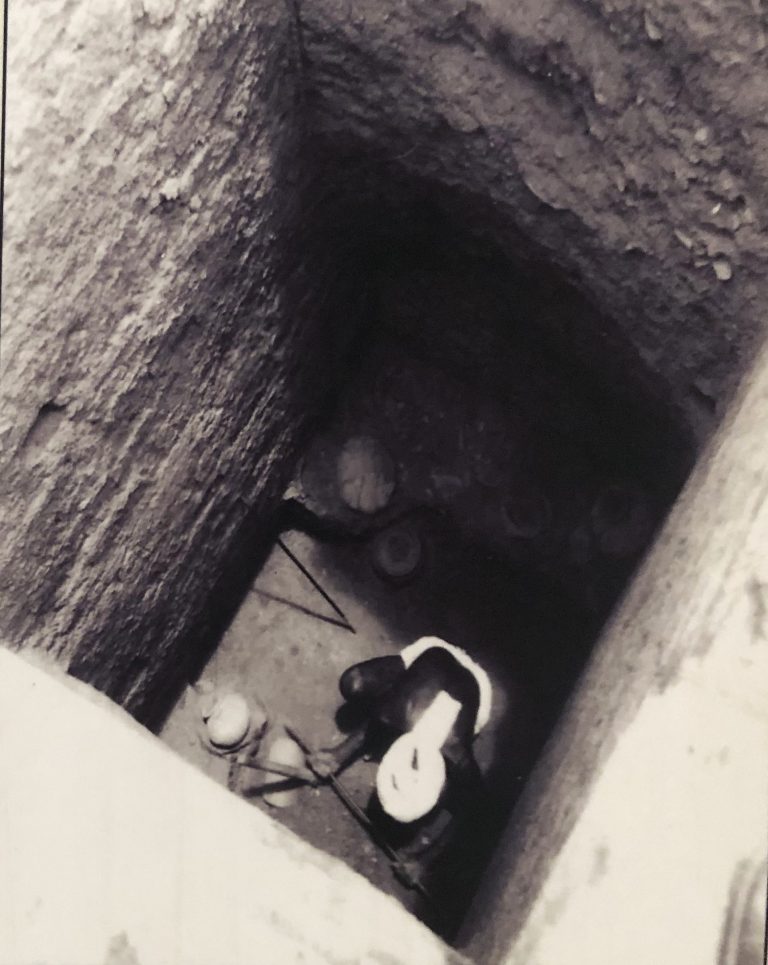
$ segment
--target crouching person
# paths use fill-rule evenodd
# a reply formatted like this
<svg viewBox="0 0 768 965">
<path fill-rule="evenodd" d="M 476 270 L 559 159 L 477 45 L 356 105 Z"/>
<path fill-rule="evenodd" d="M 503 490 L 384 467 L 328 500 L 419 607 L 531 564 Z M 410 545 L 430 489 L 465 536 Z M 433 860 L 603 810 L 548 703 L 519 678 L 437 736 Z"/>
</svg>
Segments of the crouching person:
<svg viewBox="0 0 768 965">
<path fill-rule="evenodd" d="M 320 780 L 336 774 L 364 754 L 379 759 L 374 795 L 369 806 L 369 817 L 403 857 L 394 872 L 410 887 L 420 882 L 428 865 L 448 845 L 462 820 L 477 807 L 484 795 L 482 776 L 471 748 L 475 737 L 488 723 L 493 697 L 487 673 L 461 649 L 435 637 L 424 637 L 404 649 L 400 654 L 372 659 L 350 667 L 340 678 L 340 691 L 361 722 L 341 743 L 313 754 L 308 763 Z"/>
</svg>

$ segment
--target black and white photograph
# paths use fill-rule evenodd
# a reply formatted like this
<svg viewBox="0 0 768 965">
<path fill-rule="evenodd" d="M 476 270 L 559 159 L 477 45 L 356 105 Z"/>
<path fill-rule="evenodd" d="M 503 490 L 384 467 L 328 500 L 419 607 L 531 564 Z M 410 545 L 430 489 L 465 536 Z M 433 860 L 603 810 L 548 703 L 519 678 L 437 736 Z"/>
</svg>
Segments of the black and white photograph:
<svg viewBox="0 0 768 965">
<path fill-rule="evenodd" d="M 768 896 L 768 4 L 757 0 L 4 0 L 2 23 L 2 238 L 0 302 L 0 965 L 766 965 Z"/>
</svg>

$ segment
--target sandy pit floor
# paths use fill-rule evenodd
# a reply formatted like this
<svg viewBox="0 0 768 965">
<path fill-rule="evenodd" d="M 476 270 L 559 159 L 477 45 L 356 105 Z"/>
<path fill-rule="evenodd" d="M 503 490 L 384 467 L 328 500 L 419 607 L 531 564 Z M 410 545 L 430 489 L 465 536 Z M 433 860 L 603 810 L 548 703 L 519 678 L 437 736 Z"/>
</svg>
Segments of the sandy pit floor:
<svg viewBox="0 0 768 965">
<path fill-rule="evenodd" d="M 519 425 L 503 408 L 424 362 L 386 352 L 364 364 L 332 423 L 309 447 L 296 478 L 316 483 L 315 504 L 333 509 L 334 494 L 322 493 L 323 468 L 346 438 L 361 436 L 377 437 L 392 458 L 398 480 L 391 505 L 418 535 L 423 549 L 422 563 L 409 582 L 398 584 L 385 580 L 372 565 L 373 533 L 358 533 L 354 539 L 319 539 L 297 529 L 284 531 L 281 540 L 344 614 L 351 630 L 287 552 L 276 543 L 198 681 L 241 693 L 265 705 L 271 723 L 263 748 L 290 722 L 314 749 L 335 742 L 342 734 L 335 718 L 342 702 L 338 689 L 339 675 L 353 663 L 396 651 L 423 635 L 435 635 L 464 648 L 486 668 L 495 689 L 492 720 L 476 741 L 475 753 L 498 803 L 498 831 L 512 808 L 593 632 L 586 612 L 544 570 L 569 568 L 568 539 L 595 475 L 577 462 L 554 474 L 543 471 L 541 460 L 509 457 L 525 445 Z M 255 789 L 267 778 L 259 772 L 241 769 L 233 790 L 319 848 L 338 857 L 419 914 L 421 901 L 394 878 L 388 860 L 328 787 L 300 788 L 291 807 L 272 808 Z M 482 869 L 471 834 L 459 856 L 441 863 L 428 881 L 451 927 L 437 926 L 445 935 L 457 926 Z M 229 762 L 210 753 L 200 742 L 198 696 L 188 689 L 171 712 L 160 735 L 169 745 L 225 786 L 229 775 Z M 554 516 L 525 534 L 504 515 L 511 497 L 521 509 L 530 505 L 530 492 L 545 492 Z M 375 764 L 361 760 L 343 773 L 342 783 L 364 809 L 374 786 Z"/>
</svg>

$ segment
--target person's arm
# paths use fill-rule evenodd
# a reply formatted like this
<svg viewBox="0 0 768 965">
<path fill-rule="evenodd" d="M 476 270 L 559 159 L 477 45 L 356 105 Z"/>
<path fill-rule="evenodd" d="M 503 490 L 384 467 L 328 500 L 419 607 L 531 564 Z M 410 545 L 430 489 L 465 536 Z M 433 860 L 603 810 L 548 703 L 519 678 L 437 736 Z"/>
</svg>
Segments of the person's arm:
<svg viewBox="0 0 768 965">
<path fill-rule="evenodd" d="M 388 655 L 360 662 L 347 669 L 342 675 L 339 681 L 339 690 L 346 701 L 357 703 L 371 703 L 380 697 L 405 676 L 405 665 L 400 655 Z"/>
<path fill-rule="evenodd" d="M 367 738 L 367 723 L 353 731 L 336 744 L 330 747 L 321 749 L 308 756 L 307 764 L 314 774 L 321 779 L 328 779 L 331 775 L 335 775 L 351 764 L 364 750 Z"/>
<path fill-rule="evenodd" d="M 405 671 L 403 662 L 399 655 L 389 655 L 363 661 L 347 669 L 340 678 L 339 685 L 342 696 L 353 706 L 364 711 L 366 719 L 335 745 L 317 751 L 308 758 L 307 763 L 319 779 L 327 779 L 343 770 L 362 754 L 366 747 L 369 723 L 376 710 L 379 700 L 403 675 Z"/>
</svg>

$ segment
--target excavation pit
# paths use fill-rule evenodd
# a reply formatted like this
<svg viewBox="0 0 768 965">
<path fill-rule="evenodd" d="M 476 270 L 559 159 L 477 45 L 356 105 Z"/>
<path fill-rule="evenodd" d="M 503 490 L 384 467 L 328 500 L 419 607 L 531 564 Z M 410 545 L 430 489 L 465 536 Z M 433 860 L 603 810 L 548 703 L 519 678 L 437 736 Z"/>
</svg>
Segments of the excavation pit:
<svg viewBox="0 0 768 965">
<path fill-rule="evenodd" d="M 551 948 L 588 949 L 609 915 L 624 958 L 642 943 L 653 961 L 684 934 L 715 950 L 727 870 L 707 866 L 712 904 L 697 901 L 698 921 L 676 899 L 705 877 L 687 855 L 748 822 L 713 790 L 749 742 L 720 734 L 720 667 L 704 653 L 723 641 L 723 668 L 749 667 L 762 611 L 756 499 L 760 381 L 697 472 L 621 606 L 615 606 L 693 462 L 696 448 L 717 424 L 765 331 L 762 105 L 750 38 L 761 41 L 760 14 L 725 5 L 715 18 L 681 3 L 640 14 L 588 5 L 357 3 L 318 0 L 287 4 L 126 5 L 118 15 L 100 5 L 10 5 L 3 250 L 3 546 L 2 639 L 8 647 L 43 657 L 96 688 L 207 768 L 220 765 L 183 728 L 185 685 L 212 677 L 254 693 L 321 741 L 335 734 L 338 672 L 365 653 L 393 650 L 422 632 L 439 633 L 484 658 L 497 684 L 501 717 L 477 744 L 500 804 L 487 840 L 467 837 L 474 876 L 494 850 L 476 895 L 443 865 L 432 881 L 458 922 L 471 904 L 457 944 L 479 961 L 564 959 Z M 96 893 L 114 901 L 113 935 L 134 907 L 143 928 L 156 912 L 169 944 L 232 911 L 226 937 L 245 935 L 245 957 L 267 936 L 351 960 L 348 926 L 370 896 L 389 960 L 410 929 L 436 944 L 408 915 L 320 852 L 340 853 L 386 890 L 396 887 L 325 792 L 306 792 L 276 815 L 319 846 L 305 843 L 156 746 L 156 781 L 135 782 L 161 827 L 155 848 L 144 821 L 118 821 L 113 839 L 146 874 L 138 900 L 114 878 L 111 851 L 92 847 L 100 813 L 66 855 L 81 913 L 70 930 L 85 933 Z M 109 764 L 127 799 L 136 788 L 106 747 L 54 724 L 50 744 L 65 767 L 37 797 L 56 815 L 40 871 L 56 868 L 54 844 L 77 840 L 57 827 L 71 778 L 80 803 L 111 814 Z M 360 487 L 358 513 L 320 478 L 349 438 L 375 438 L 391 458 L 396 484 L 384 501 Z M 289 865 L 331 889 L 333 912 L 309 922 L 273 885 Z M 238 896 L 216 886 L 238 865 L 238 844 L 254 831 L 242 860 L 259 868 Z M 197 890 L 196 851 L 207 840 L 206 903 L 171 907 Z M 679 710 L 684 676 L 703 681 L 699 715 Z M 278 536 L 355 626 L 354 634 L 276 542 Z M 198 792 L 169 811 L 165 792 L 188 775 Z M 81 858 L 99 852 L 106 870 L 80 888 Z M 711 822 L 689 828 L 687 792 L 705 786 L 694 811 Z M 91 760 L 104 781 L 81 780 L 73 764 Z M 655 927 L 628 902 L 621 895 L 642 894 Z M 195 834 L 164 836 L 169 813 Z M 364 771 L 348 776 L 364 801 L 371 779 Z M 243 730 L 237 720 L 216 733 L 224 741 Z M 700 723 L 715 721 L 705 754 Z M 238 839 L 218 850 L 227 823 Z"/>
<path fill-rule="evenodd" d="M 270 545 L 237 552 L 251 569 L 243 597 L 229 599 L 223 609 L 234 615 L 218 645 L 199 652 L 187 675 L 190 684 L 236 690 L 266 706 L 272 728 L 266 746 L 287 722 L 318 747 L 337 741 L 347 726 L 337 685 L 343 670 L 362 660 L 395 652 L 422 636 L 437 636 L 462 647 L 488 670 L 494 686 L 494 715 L 475 747 L 495 808 L 483 828 L 469 827 L 429 872 L 432 907 L 394 878 L 388 860 L 327 787 L 296 791 L 288 807 L 272 807 L 259 789 L 266 776 L 243 768 L 234 774 L 226 760 L 208 753 L 198 738 L 198 697 L 191 688 L 182 694 L 160 730 L 163 739 L 222 783 L 389 892 L 448 940 L 453 942 L 501 831 L 604 623 L 682 481 L 690 451 L 659 399 L 644 393 L 642 376 L 625 369 L 623 384 L 615 385 L 616 358 L 607 362 L 604 344 L 590 356 L 588 333 L 605 327 L 603 318 L 563 277 L 537 263 L 516 261 L 455 219 L 456 205 L 423 185 L 386 182 L 376 219 L 360 199 L 372 182 L 369 168 L 337 210 L 347 258 L 354 251 L 354 300 L 363 314 L 332 399 L 317 419 L 274 523 Z M 343 774 L 343 784 L 364 808 L 374 785 L 375 762 L 359 761 Z M 369 477 L 357 479 L 350 458 L 368 448 Z M 394 558 L 382 565 L 382 547 L 389 538 Z"/>
</svg>

